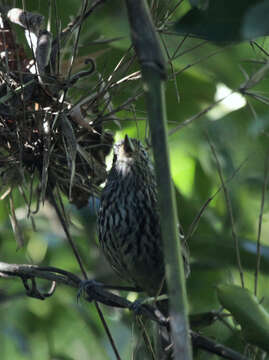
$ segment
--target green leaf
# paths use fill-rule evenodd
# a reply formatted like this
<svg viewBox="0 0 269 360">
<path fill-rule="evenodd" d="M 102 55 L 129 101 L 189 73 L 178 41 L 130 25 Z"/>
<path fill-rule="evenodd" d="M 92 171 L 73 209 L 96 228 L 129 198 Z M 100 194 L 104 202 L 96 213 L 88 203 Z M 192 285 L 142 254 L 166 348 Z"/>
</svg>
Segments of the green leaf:
<svg viewBox="0 0 269 360">
<path fill-rule="evenodd" d="M 200 8 L 193 8 L 178 21 L 175 26 L 175 31 L 182 35 L 185 34 L 190 34 L 195 37 L 201 38 L 216 42 L 232 42 L 237 41 L 250 40 L 260 36 L 264 36 L 269 34 L 269 27 L 266 14 L 268 13 L 268 3 L 260 0 L 239 0 L 235 1 L 231 0 L 211 0 L 208 7 Z"/>
<path fill-rule="evenodd" d="M 248 290 L 235 285 L 219 285 L 217 289 L 217 295 L 222 306 L 229 310 L 236 320 L 242 327 L 242 333 L 246 341 L 256 345 L 269 352 L 269 314 L 259 302 L 255 295 Z"/>
<path fill-rule="evenodd" d="M 209 1 L 210 0 L 190 0 L 190 4 L 193 6 L 198 7 L 204 9 L 206 9 L 208 7 Z"/>
<path fill-rule="evenodd" d="M 268 20 L 269 6 L 268 0 L 265 0 L 261 3 L 257 4 L 257 5 L 250 8 L 245 17 L 245 20 L 241 30 L 244 38 L 251 39 L 255 38 L 269 34 L 269 24 Z"/>
</svg>

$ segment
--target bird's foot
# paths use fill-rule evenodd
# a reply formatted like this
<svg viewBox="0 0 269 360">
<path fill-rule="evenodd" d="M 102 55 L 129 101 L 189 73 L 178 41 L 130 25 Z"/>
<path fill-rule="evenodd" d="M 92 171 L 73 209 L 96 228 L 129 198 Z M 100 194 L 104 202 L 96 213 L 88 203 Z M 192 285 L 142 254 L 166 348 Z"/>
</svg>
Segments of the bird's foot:
<svg viewBox="0 0 269 360">
<path fill-rule="evenodd" d="M 131 305 L 130 306 L 130 310 L 134 312 L 135 314 L 135 315 L 139 316 L 137 315 L 142 315 L 143 313 L 142 308 L 145 304 L 144 303 L 144 299 L 140 299 L 133 301 Z"/>
<path fill-rule="evenodd" d="M 102 283 L 98 282 L 95 280 L 94 279 L 90 280 L 86 279 L 88 280 L 83 280 L 81 281 L 77 295 L 77 302 L 78 302 L 81 296 L 87 294 L 89 300 L 90 297 L 91 299 L 91 290 L 92 290 L 97 287 L 102 287 L 103 285 Z"/>
</svg>

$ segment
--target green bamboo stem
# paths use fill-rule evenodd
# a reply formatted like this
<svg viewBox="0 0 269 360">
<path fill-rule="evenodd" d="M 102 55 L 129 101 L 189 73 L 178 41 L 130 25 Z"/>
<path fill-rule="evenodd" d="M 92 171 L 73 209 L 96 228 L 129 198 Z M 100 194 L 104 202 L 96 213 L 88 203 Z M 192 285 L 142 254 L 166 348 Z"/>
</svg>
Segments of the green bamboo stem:
<svg viewBox="0 0 269 360">
<path fill-rule="evenodd" d="M 159 200 L 161 219 L 161 226 L 164 248 L 166 276 L 169 294 L 171 325 L 172 334 L 174 346 L 174 358 L 180 360 L 190 360 L 192 359 L 187 312 L 187 300 L 183 262 L 181 255 L 181 245 L 178 237 L 177 216 L 174 191 L 171 178 L 169 155 L 167 140 L 167 125 L 165 100 L 164 91 L 165 69 L 165 62 L 163 56 L 159 39 L 152 22 L 150 13 L 147 4 L 145 0 L 126 0 L 127 7 L 133 43 L 141 66 L 142 74 L 147 102 L 149 124 L 150 128 L 158 189 Z"/>
</svg>

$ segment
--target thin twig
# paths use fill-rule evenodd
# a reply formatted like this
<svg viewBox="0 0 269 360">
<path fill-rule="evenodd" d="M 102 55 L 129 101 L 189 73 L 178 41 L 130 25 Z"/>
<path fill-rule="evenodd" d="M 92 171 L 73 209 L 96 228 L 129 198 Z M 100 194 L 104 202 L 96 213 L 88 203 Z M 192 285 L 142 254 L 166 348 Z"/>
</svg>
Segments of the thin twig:
<svg viewBox="0 0 269 360">
<path fill-rule="evenodd" d="M 171 57 L 171 59 L 175 59 L 176 56 L 179 50 L 184 43 L 188 37 L 188 34 L 184 36 L 182 40 L 181 40 L 176 48 L 173 53 Z"/>
<path fill-rule="evenodd" d="M 191 332 L 192 338 L 192 342 L 194 346 L 207 350 L 214 348 L 216 354 L 225 359 L 236 360 L 249 360 L 249 359 L 242 355 L 226 347 L 221 344 L 218 344 L 207 338 L 199 334 L 192 331 Z"/>
<path fill-rule="evenodd" d="M 77 249 L 70 234 L 69 230 L 64 219 L 56 201 L 53 193 L 50 187 L 49 190 L 50 200 L 51 200 L 56 212 L 64 231 L 70 245 L 78 263 L 85 280 L 87 280 L 87 275 L 82 262 L 81 258 Z M 101 310 L 97 302 L 98 301 L 94 301 L 95 306 L 106 333 L 111 345 L 117 359 L 120 360 L 119 354 L 112 336 Z"/>
<path fill-rule="evenodd" d="M 176 75 L 178 75 L 192 67 L 201 63 L 216 55 L 220 54 L 229 47 L 231 46 L 230 44 L 230 46 L 226 46 L 226 47 L 219 50 L 215 51 L 204 57 L 197 60 L 192 63 L 187 65 L 176 73 Z M 203 45 L 202 43 L 201 45 Z"/>
<path fill-rule="evenodd" d="M 56 212 L 67 239 L 69 244 L 71 247 L 77 261 L 79 265 L 81 271 L 85 280 L 87 279 L 87 275 L 83 265 L 82 262 L 81 258 L 77 249 L 71 236 L 65 220 L 59 208 L 52 190 L 51 189 L 50 184 L 48 187 L 48 191 L 49 199 Z"/>
<path fill-rule="evenodd" d="M 94 303 L 103 326 L 109 339 L 109 340 L 114 352 L 117 359 L 117 360 L 121 360 L 121 358 L 116 346 L 115 342 L 112 336 L 105 319 L 103 314 L 98 303 L 98 302 L 95 301 Z"/>
<path fill-rule="evenodd" d="M 165 25 L 168 21 L 171 16 L 172 16 L 179 6 L 183 1 L 184 0 L 180 0 L 176 2 L 176 3 L 172 9 L 168 9 L 167 13 L 163 19 L 162 18 L 163 24 L 164 27 Z"/>
<path fill-rule="evenodd" d="M 226 202 L 227 209 L 230 217 L 231 227 L 232 236 L 234 241 L 238 268 L 240 276 L 241 282 L 242 287 L 244 288 L 244 277 L 240 254 L 238 238 L 236 233 L 234 221 L 233 212 L 230 198 L 229 194 L 223 175 L 221 166 L 215 149 L 214 145 L 210 139 L 208 134 L 206 132 L 206 137 L 211 149 L 211 150 L 216 162 L 218 172 L 223 189 L 224 194 Z"/>
<path fill-rule="evenodd" d="M 196 49 L 197 49 L 208 43 L 208 41 L 206 40 L 204 40 L 202 41 L 197 44 L 196 44 L 191 47 L 186 49 L 180 53 L 178 53 L 179 48 L 177 48 L 177 53 L 176 51 L 172 57 L 172 60 L 174 60 L 180 57 L 184 56 L 184 55 L 189 53 Z M 183 42 L 188 35 L 185 35 L 185 38 L 181 41 Z"/>
<path fill-rule="evenodd" d="M 234 93 L 236 91 L 232 91 L 232 92 L 220 99 L 216 101 L 204 109 L 184 121 L 169 131 L 169 136 L 172 135 L 183 128 L 184 127 L 189 125 L 195 120 L 201 117 L 211 110 L 220 103 L 224 100 L 226 99 Z"/>
<path fill-rule="evenodd" d="M 223 186 L 221 185 L 212 196 L 209 197 L 205 202 L 200 209 L 198 213 L 195 217 L 189 228 L 188 232 L 186 236 L 186 241 L 187 243 L 188 239 L 192 237 L 197 227 L 201 217 L 205 210 L 208 206 L 209 204 L 215 197 L 223 188 Z M 233 173 L 225 182 L 226 185 L 232 180 L 245 164 L 248 160 L 249 158 L 247 157 L 239 166 Z"/>
<path fill-rule="evenodd" d="M 261 237 L 262 224 L 263 220 L 264 206 L 267 188 L 268 183 L 269 171 L 269 149 L 268 149 L 265 156 L 264 175 L 264 179 L 262 191 L 261 202 L 259 218 L 258 230 L 257 243 L 257 249 L 256 251 L 257 255 L 257 259 L 255 275 L 254 286 L 254 294 L 257 295 L 258 285 L 258 277 L 260 268 L 261 252 L 261 241 L 260 243 Z"/>
<path fill-rule="evenodd" d="M 142 319 L 140 317 L 136 320 L 138 320 L 138 324 L 142 332 L 142 334 L 144 341 L 145 345 L 148 349 L 151 355 L 153 360 L 157 360 L 156 355 L 153 348 L 152 342 L 145 326 Z"/>
<path fill-rule="evenodd" d="M 78 23 L 79 23 L 76 36 L 75 39 L 75 43 L 73 49 L 73 53 L 71 57 L 70 67 L 69 68 L 68 72 L 67 79 L 70 80 L 72 70 L 75 58 L 77 54 L 78 44 L 80 36 L 82 24 L 88 5 L 88 0 L 84 0 L 83 3 L 80 15 L 79 14 L 79 19 Z"/>
<path fill-rule="evenodd" d="M 269 53 L 259 44 L 255 41 L 251 41 L 250 43 L 256 46 L 257 48 L 258 46 L 258 49 L 262 52 L 263 52 L 264 55 L 266 55 L 266 57 L 269 57 Z"/>
<path fill-rule="evenodd" d="M 68 24 L 66 28 L 60 33 L 59 38 L 57 41 L 58 42 L 64 42 L 64 41 L 69 34 L 71 33 L 86 20 L 97 7 L 103 4 L 106 0 L 96 0 L 92 5 L 87 11 L 83 13 L 83 16 L 81 16 L 81 14 L 76 17 L 73 22 Z"/>
<path fill-rule="evenodd" d="M 169 50 L 162 36 L 160 36 L 160 38 L 162 42 L 164 48 L 167 56 L 169 65 L 171 68 L 171 77 L 173 80 L 175 89 L 176 97 L 179 104 L 180 102 L 180 96 L 175 73 L 173 63 L 172 64 L 172 59 L 169 53 Z"/>
</svg>

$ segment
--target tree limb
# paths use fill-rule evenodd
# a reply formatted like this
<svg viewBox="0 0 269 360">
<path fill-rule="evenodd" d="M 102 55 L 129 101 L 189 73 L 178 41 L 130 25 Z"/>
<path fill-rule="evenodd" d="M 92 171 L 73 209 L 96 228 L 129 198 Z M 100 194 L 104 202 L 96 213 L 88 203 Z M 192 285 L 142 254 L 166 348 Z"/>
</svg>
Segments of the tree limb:
<svg viewBox="0 0 269 360">
<path fill-rule="evenodd" d="M 107 286 L 101 283 L 94 281 L 82 281 L 77 275 L 59 268 L 48 266 L 43 267 L 35 265 L 15 264 L 0 262 L 0 278 L 7 279 L 15 277 L 21 278 L 26 289 L 26 295 L 43 300 L 47 297 L 52 295 L 54 291 L 56 283 L 72 287 L 79 290 L 79 296 L 83 295 L 84 299 L 89 302 L 96 301 L 106 305 L 123 308 L 127 308 L 136 314 L 144 316 L 152 320 L 157 322 L 162 326 L 169 327 L 169 320 L 164 317 L 156 307 L 147 304 L 145 305 L 135 306 L 136 304 L 107 290 L 110 289 L 131 290 L 131 287 L 119 287 Z M 218 355 L 225 359 L 236 360 L 248 360 L 248 358 L 233 350 L 208 338 L 203 336 L 196 332 L 190 331 L 190 335 L 193 346 Z M 53 285 L 48 293 L 43 293 L 36 287 L 36 279 L 44 279 L 52 282 Z M 31 289 L 26 281 L 30 279 L 32 282 L 32 287 Z"/>
</svg>

